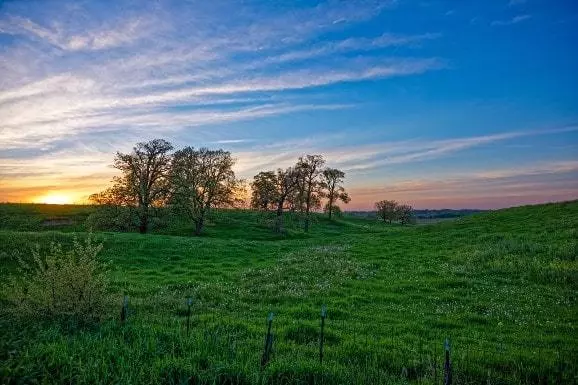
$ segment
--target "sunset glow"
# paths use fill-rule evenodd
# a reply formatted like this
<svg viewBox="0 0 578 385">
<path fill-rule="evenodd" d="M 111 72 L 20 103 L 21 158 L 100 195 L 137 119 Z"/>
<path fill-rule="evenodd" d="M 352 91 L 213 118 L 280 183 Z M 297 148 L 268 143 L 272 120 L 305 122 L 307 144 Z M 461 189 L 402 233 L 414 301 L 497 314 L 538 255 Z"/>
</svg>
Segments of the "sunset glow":
<svg viewBox="0 0 578 385">
<path fill-rule="evenodd" d="M 69 196 L 64 194 L 56 193 L 47 193 L 49 194 L 34 199 L 34 203 L 53 204 L 61 205 L 64 204 L 70 204 L 75 203 L 73 199 Z"/>
<path fill-rule="evenodd" d="M 372 209 L 376 200 L 391 198 L 422 208 L 500 207 L 578 198 L 578 69 L 576 10 L 571 1 L 549 2 L 504 0 L 485 2 L 328 1 L 282 2 L 164 2 L 36 0 L 0 3 L 0 202 L 84 203 L 89 195 L 105 188 L 116 173 L 110 166 L 116 152 L 130 152 L 134 144 L 162 137 L 178 147 L 189 146 L 229 150 L 237 161 L 233 171 L 249 182 L 257 172 L 287 167 L 303 154 L 323 154 L 329 166 L 346 172 L 345 185 L 353 200 L 343 209 Z"/>
</svg>

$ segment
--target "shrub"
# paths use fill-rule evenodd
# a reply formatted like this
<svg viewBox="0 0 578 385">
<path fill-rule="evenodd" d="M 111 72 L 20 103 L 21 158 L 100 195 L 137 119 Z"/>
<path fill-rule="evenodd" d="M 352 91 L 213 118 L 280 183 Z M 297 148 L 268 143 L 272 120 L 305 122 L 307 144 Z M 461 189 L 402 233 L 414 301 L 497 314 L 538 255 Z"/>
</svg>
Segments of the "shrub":
<svg viewBox="0 0 578 385">
<path fill-rule="evenodd" d="M 138 228 L 138 217 L 136 212 L 132 207 L 112 206 L 103 205 L 98 207 L 87 219 L 85 223 L 86 227 L 95 230 L 113 231 L 128 232 L 133 231 Z"/>
<path fill-rule="evenodd" d="M 102 205 L 97 207 L 95 211 L 89 215 L 85 222 L 85 227 L 89 229 L 103 231 L 132 232 L 139 229 L 139 220 L 138 211 L 135 207 L 125 206 Z M 167 229 L 172 223 L 172 219 L 176 216 L 165 208 L 149 207 L 149 222 L 146 230 L 150 230 Z"/>
<path fill-rule="evenodd" d="M 342 217 L 343 215 L 341 208 L 337 205 L 332 205 L 332 215 L 336 216 L 337 217 Z M 324 207 L 324 213 L 328 213 L 329 211 L 329 204 L 327 203 Z"/>
<path fill-rule="evenodd" d="M 105 266 L 96 259 L 102 248 L 102 244 L 95 244 L 90 234 L 83 243 L 79 242 L 75 237 L 71 250 L 64 250 L 60 244 L 52 243 L 46 256 L 41 256 L 39 245 L 32 249 L 32 258 L 27 261 L 17 254 L 16 256 L 20 265 L 19 274 L 9 278 L 6 293 L 6 299 L 13 305 L 10 310 L 15 316 L 42 319 L 56 319 L 84 323 L 98 321 L 104 314 L 107 301 L 107 284 Z"/>
</svg>

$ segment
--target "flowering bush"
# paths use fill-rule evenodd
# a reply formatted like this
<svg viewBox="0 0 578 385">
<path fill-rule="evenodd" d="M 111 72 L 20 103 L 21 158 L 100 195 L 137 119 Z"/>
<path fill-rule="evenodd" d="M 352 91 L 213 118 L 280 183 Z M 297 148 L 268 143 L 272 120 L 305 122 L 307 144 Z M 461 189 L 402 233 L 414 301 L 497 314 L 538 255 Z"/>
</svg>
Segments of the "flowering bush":
<svg viewBox="0 0 578 385">
<path fill-rule="evenodd" d="M 65 319 L 78 322 L 91 322 L 99 320 L 104 314 L 107 301 L 107 282 L 105 272 L 105 265 L 98 261 L 97 256 L 102 248 L 102 244 L 95 244 L 90 234 L 84 242 L 79 242 L 75 237 L 71 250 L 64 250 L 60 244 L 51 244 L 49 251 L 46 256 L 41 255 L 39 247 L 32 249 L 32 258 L 24 259 L 18 253 L 16 256 L 20 265 L 19 273 L 8 280 L 6 295 L 7 300 L 13 305 L 10 310 L 17 316 L 44 319 Z"/>
</svg>

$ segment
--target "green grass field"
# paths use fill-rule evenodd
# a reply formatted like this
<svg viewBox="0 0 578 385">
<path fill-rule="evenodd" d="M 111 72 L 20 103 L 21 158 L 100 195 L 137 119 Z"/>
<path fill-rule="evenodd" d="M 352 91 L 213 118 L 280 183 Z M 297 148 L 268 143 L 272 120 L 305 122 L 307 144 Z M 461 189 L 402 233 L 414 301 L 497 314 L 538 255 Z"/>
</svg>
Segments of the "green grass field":
<svg viewBox="0 0 578 385">
<path fill-rule="evenodd" d="M 189 237 L 192 226 L 181 224 L 150 234 L 99 232 L 94 235 L 104 244 L 101 259 L 110 262 L 111 295 L 119 300 L 110 307 L 110 319 L 97 326 L 81 328 L 12 318 L 3 310 L 0 319 L 0 377 L 3 383 L 139 384 L 365 384 L 406 383 L 441 384 L 443 380 L 443 342 L 450 338 L 455 383 L 490 384 L 571 383 L 578 382 L 578 201 L 501 210 L 431 225 L 408 226 L 388 225 L 364 219 L 342 219 L 330 222 L 319 215 L 308 235 L 300 232 L 298 218 L 290 219 L 286 236 L 275 236 L 268 226 L 270 219 L 266 214 L 247 211 L 219 211 L 211 220 L 204 237 Z M 13 250 L 28 251 L 35 243 L 46 249 L 51 241 L 70 245 L 74 235 L 87 230 L 84 221 L 94 208 L 86 206 L 0 205 L 0 276 L 4 279 L 17 271 Z M 274 312 L 273 331 L 275 335 L 272 360 L 264 369 L 260 368 L 268 312 Z M 324 362 L 318 363 L 319 315 L 322 304 L 327 304 Z M 119 324 L 121 297 L 126 292 L 130 299 L 128 323 Z M 73 223 L 60 227 L 42 225 L 45 218 L 70 217 Z M 186 334 L 186 297 L 193 298 L 190 336 Z M 0 306 L 7 307 L 4 295 Z"/>
</svg>

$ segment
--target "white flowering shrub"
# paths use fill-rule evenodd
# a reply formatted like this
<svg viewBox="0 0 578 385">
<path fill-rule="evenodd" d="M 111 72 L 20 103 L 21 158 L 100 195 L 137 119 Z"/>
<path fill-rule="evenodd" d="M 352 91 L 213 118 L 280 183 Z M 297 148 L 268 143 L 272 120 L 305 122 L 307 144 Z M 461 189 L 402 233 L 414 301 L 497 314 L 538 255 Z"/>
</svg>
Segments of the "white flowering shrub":
<svg viewBox="0 0 578 385">
<path fill-rule="evenodd" d="M 103 245 L 95 243 L 90 235 L 81 243 L 75 237 L 71 250 L 64 250 L 60 244 L 51 244 L 49 251 L 43 257 L 38 246 L 32 250 L 31 258 L 24 259 L 21 255 L 16 255 L 20 266 L 18 273 L 9 278 L 5 297 L 12 306 L 10 310 L 15 316 L 43 319 L 58 319 L 84 323 L 97 321 L 104 315 L 107 302 L 107 282 L 105 272 L 105 265 L 98 261 L 97 256 Z"/>
</svg>

